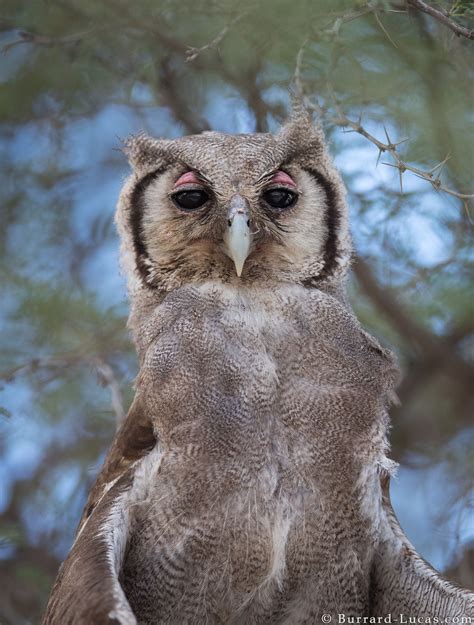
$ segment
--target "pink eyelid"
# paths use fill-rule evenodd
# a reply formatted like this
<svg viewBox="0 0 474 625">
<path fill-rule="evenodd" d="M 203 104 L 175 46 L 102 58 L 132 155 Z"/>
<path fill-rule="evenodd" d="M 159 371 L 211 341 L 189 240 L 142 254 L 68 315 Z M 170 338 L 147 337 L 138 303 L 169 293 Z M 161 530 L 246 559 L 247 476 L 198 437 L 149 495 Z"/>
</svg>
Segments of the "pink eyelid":
<svg viewBox="0 0 474 625">
<path fill-rule="evenodd" d="M 176 181 L 174 185 L 175 188 L 182 185 L 191 184 L 200 184 L 201 182 L 193 171 L 189 171 L 181 175 Z M 289 186 L 296 187 L 296 185 L 292 178 L 286 173 L 280 170 L 275 173 L 275 174 L 270 181 L 271 184 L 283 184 Z"/>
<path fill-rule="evenodd" d="M 182 185 L 191 184 L 201 184 L 201 182 L 193 171 L 189 171 L 180 176 L 176 181 L 174 185 L 175 188 Z"/>
<path fill-rule="evenodd" d="M 292 178 L 286 173 L 283 171 L 279 170 L 275 174 L 270 181 L 270 184 L 283 184 L 287 186 L 297 187 L 296 186 L 296 185 Z"/>
</svg>

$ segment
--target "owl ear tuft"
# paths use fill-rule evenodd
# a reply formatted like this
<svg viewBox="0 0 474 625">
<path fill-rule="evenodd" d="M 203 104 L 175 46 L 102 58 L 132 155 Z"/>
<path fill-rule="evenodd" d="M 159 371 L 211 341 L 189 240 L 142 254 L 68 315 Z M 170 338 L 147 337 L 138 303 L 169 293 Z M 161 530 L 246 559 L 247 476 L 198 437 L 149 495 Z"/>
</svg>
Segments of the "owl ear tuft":
<svg viewBox="0 0 474 625">
<path fill-rule="evenodd" d="M 148 170 L 152 167 L 159 167 L 165 163 L 168 159 L 168 147 L 170 142 L 166 140 L 156 139 L 149 136 L 144 133 L 140 133 L 128 137 L 122 141 L 122 152 L 126 155 L 131 166 L 135 171 Z"/>
<path fill-rule="evenodd" d="M 292 152 L 297 153 L 312 154 L 314 158 L 323 153 L 325 145 L 324 133 L 320 124 L 313 121 L 311 113 L 305 106 L 301 98 L 298 94 L 292 93 L 292 108 L 291 113 L 287 121 L 280 130 L 277 136 L 287 144 Z"/>
</svg>

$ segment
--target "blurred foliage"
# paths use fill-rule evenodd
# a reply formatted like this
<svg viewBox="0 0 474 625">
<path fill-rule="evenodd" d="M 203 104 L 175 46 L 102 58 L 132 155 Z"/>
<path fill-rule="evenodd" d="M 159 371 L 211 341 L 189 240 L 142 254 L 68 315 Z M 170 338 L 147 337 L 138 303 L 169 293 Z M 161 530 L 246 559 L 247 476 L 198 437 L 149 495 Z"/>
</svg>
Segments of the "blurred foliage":
<svg viewBox="0 0 474 625">
<path fill-rule="evenodd" d="M 302 88 L 309 104 L 319 111 L 349 190 L 354 236 L 358 257 L 350 287 L 351 300 L 363 324 L 397 351 L 405 373 L 400 389 L 401 406 L 393 411 L 392 455 L 404 465 L 446 465 L 454 488 L 444 512 L 449 516 L 450 502 L 461 501 L 466 510 L 472 474 L 472 453 L 468 455 L 472 405 L 472 381 L 471 201 L 439 191 L 428 181 L 402 171 L 402 187 L 390 154 L 384 151 L 377 166 L 378 148 L 358 133 L 341 131 L 347 117 L 384 143 L 409 139 L 396 148 L 402 160 L 426 172 L 450 156 L 442 168 L 434 170 L 433 179 L 459 194 L 469 195 L 473 156 L 469 130 L 472 122 L 472 43 L 437 21 L 400 1 L 289 0 L 181 0 L 80 0 L 3 0 L 0 10 L 0 148 L 3 228 L 0 233 L 2 316 L 0 424 L 2 540 L 0 621 L 14 625 L 37 622 L 59 563 L 69 547 L 85 496 L 124 408 L 130 404 L 136 359 L 125 329 L 127 310 L 123 284 L 117 273 L 117 242 L 113 224 L 113 205 L 127 168 L 119 151 L 119 137 L 144 129 L 152 134 L 172 137 L 209 128 L 231 132 L 274 130 L 289 111 L 289 86 Z M 454 22 L 472 29 L 473 2 L 438 2 Z M 453 563 L 448 574 L 472 585 L 472 549 L 457 553 L 462 571 Z"/>
</svg>

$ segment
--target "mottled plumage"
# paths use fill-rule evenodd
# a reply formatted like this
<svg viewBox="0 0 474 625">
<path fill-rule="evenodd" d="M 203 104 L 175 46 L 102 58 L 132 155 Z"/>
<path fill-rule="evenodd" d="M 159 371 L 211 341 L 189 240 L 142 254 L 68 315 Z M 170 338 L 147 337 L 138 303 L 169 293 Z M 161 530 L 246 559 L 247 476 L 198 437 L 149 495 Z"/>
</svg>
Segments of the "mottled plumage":
<svg viewBox="0 0 474 625">
<path fill-rule="evenodd" d="M 447 617 L 473 615 L 473 596 L 442 579 L 417 555 L 401 531 L 388 501 L 388 482 L 393 463 L 387 457 L 387 411 L 398 374 L 393 356 L 361 328 L 344 297 L 344 278 L 350 262 L 351 250 L 344 186 L 327 153 L 323 136 L 301 111 L 277 134 L 229 135 L 205 133 L 171 141 L 139 136 L 126 144 L 133 171 L 121 194 L 117 216 L 132 307 L 130 322 L 140 361 L 135 399 L 125 423 L 118 432 L 86 506 L 74 546 L 59 575 L 44 620 L 44 625 L 127 624 L 319 625 L 322 614 L 356 616 L 413 615 Z M 176 197 L 181 190 L 204 193 L 208 202 L 194 210 L 180 210 Z M 262 200 L 269 189 L 277 189 L 280 200 L 295 203 L 280 211 Z"/>
</svg>

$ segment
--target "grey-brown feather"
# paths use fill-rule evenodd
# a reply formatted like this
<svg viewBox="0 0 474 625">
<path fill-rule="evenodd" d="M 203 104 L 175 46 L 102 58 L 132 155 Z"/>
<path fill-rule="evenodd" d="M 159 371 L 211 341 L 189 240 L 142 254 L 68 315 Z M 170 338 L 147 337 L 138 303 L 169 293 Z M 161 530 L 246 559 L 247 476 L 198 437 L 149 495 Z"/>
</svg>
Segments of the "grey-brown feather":
<svg viewBox="0 0 474 625">
<path fill-rule="evenodd" d="M 423 563 L 400 531 L 380 482 L 386 484 L 392 465 L 386 456 L 387 408 L 393 396 L 398 373 L 393 355 L 362 330 L 344 298 L 344 280 L 351 254 L 344 186 L 326 151 L 323 136 L 301 112 L 277 135 L 221 135 L 213 132 L 166 142 L 141 136 L 127 145 L 134 170 L 121 195 L 117 216 L 132 306 L 130 322 L 140 360 L 134 405 L 120 430 L 89 499 L 74 546 L 54 588 L 44 623 L 50 625 L 93 623 L 298 625 L 320 623 L 322 615 L 380 616 L 412 609 L 419 616 L 473 615 L 473 595 L 449 585 Z M 237 190 L 248 199 L 257 242 L 239 279 L 221 246 L 226 204 Z M 283 217 L 285 228 L 278 232 L 258 207 L 261 176 L 281 167 L 291 174 L 301 192 L 297 205 Z M 168 196 L 176 176 L 192 168 L 210 180 L 215 197 L 211 213 L 200 217 L 178 214 Z"/>
</svg>

